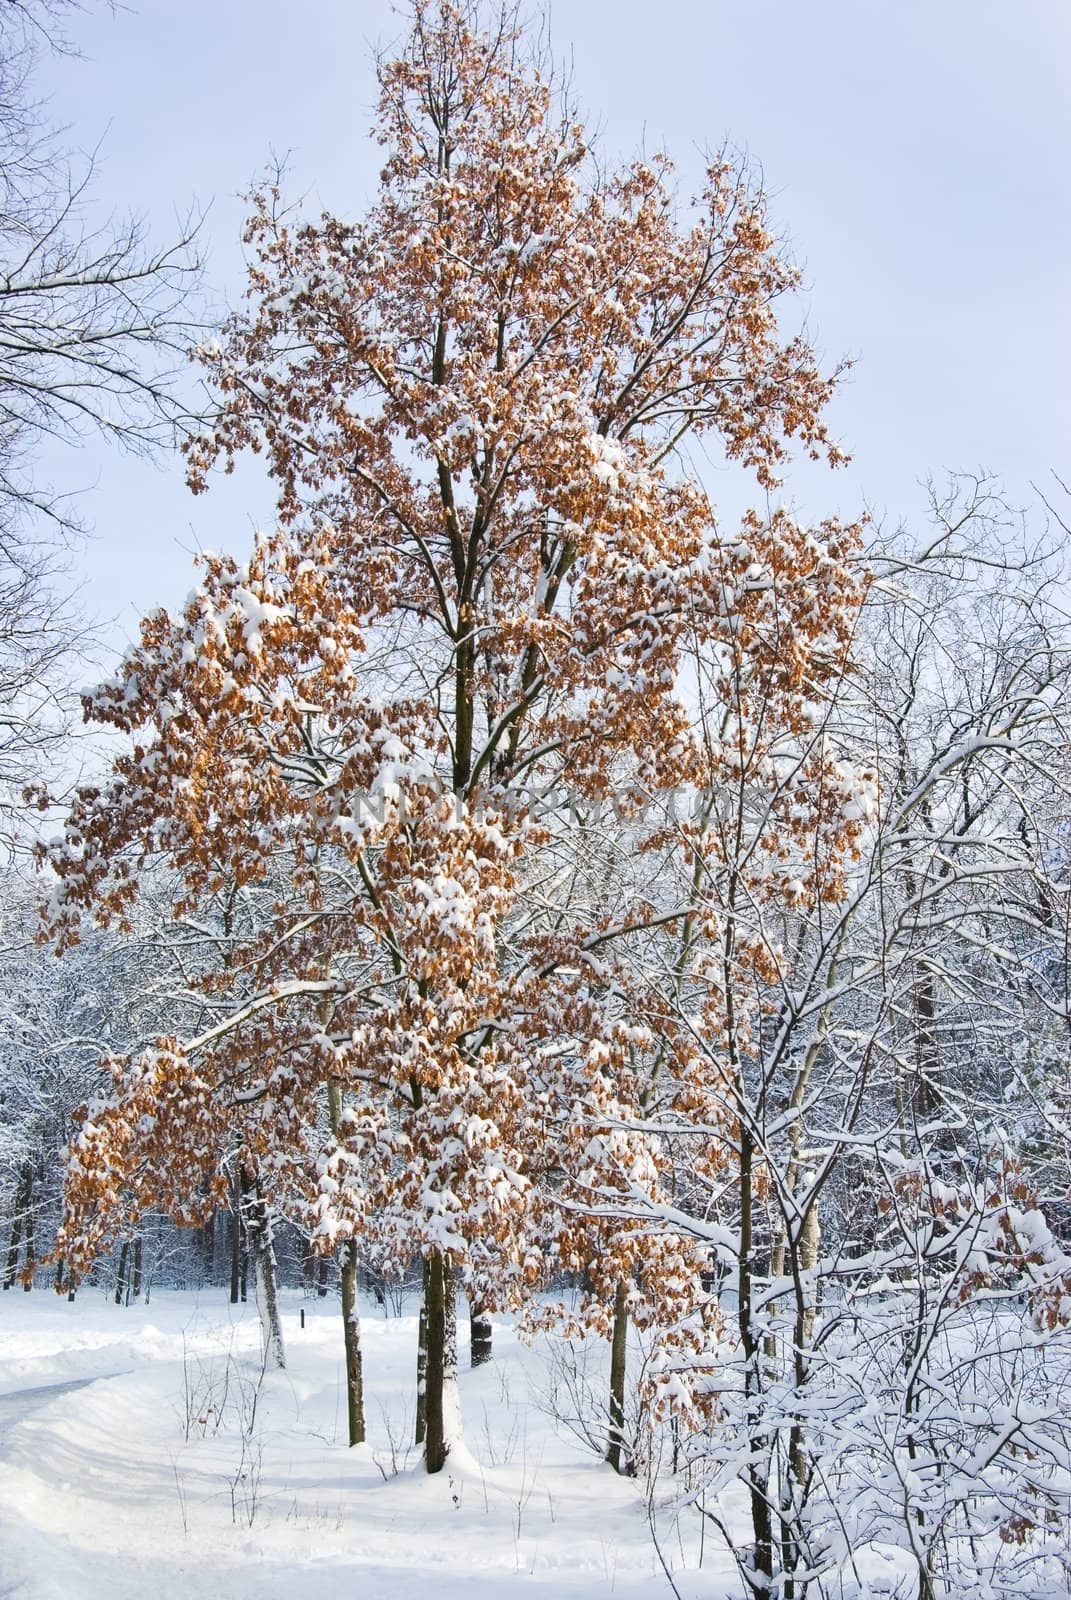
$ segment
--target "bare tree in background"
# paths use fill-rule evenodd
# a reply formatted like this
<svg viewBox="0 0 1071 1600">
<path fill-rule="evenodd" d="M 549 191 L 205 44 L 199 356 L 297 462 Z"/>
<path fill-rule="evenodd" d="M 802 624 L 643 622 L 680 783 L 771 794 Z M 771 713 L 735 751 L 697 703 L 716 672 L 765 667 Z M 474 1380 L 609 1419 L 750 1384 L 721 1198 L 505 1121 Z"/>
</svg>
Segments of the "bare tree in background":
<svg viewBox="0 0 1071 1600">
<path fill-rule="evenodd" d="M 65 571 L 72 540 L 82 525 L 75 499 L 38 480 L 41 447 L 50 440 L 75 445 L 95 436 L 139 452 L 170 444 L 188 411 L 175 380 L 192 328 L 184 305 L 198 269 L 190 223 L 168 247 L 155 247 L 136 217 L 94 227 L 89 220 L 94 159 L 67 154 L 33 95 L 34 72 L 44 53 L 68 48 L 61 31 L 64 18 L 79 8 L 69 0 L 0 0 L 0 805 L 9 837 L 20 792 L 42 769 L 64 733 L 66 718 L 60 667 L 86 633 L 69 601 Z"/>
</svg>

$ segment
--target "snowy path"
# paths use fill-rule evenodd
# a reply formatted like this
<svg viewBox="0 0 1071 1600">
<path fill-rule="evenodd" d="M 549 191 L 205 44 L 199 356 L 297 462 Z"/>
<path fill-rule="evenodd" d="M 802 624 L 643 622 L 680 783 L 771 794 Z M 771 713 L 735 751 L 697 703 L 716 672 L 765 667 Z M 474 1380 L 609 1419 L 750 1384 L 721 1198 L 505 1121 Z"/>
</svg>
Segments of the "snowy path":
<svg viewBox="0 0 1071 1600">
<path fill-rule="evenodd" d="M 429 1480 L 410 1448 L 416 1317 L 385 1317 L 370 1307 L 363 1326 L 370 1443 L 349 1451 L 338 1310 L 330 1302 L 306 1304 L 306 1327 L 300 1328 L 296 1296 L 284 1304 L 289 1370 L 259 1383 L 259 1333 L 252 1309 L 232 1309 L 215 1296 L 158 1295 L 149 1307 L 116 1308 L 101 1295 L 70 1305 L 38 1295 L 0 1304 L 0 1598 L 6 1600 L 194 1600 L 225 1592 L 229 1600 L 322 1600 L 326 1592 L 375 1600 L 670 1600 L 650 1539 L 641 1484 L 620 1479 L 554 1421 L 544 1400 L 549 1378 L 545 1349 L 526 1349 L 508 1325 L 496 1326 L 496 1360 L 460 1379 L 468 1447 L 453 1453 L 443 1473 Z M 738 1592 L 725 1570 L 678 1571 L 681 1600 L 726 1600 Z M 690 1566 L 690 1552 L 674 1546 L 674 1565 Z"/>
<path fill-rule="evenodd" d="M 5 1393 L 0 1393 L 0 1448 L 4 1443 L 6 1437 L 15 1426 L 47 1404 L 65 1394 L 74 1392 L 98 1381 L 122 1374 L 110 1373 L 97 1378 L 89 1377 L 18 1389 Z"/>
</svg>

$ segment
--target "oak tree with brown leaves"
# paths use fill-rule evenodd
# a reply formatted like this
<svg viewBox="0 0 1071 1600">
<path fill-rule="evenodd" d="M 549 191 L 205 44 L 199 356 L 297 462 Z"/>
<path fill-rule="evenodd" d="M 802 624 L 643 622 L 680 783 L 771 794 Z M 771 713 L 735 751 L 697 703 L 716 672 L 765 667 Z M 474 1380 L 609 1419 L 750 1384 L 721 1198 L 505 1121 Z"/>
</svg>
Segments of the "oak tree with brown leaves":
<svg viewBox="0 0 1071 1600">
<path fill-rule="evenodd" d="M 820 747 L 808 742 L 812 703 L 843 673 L 860 586 L 851 568 L 855 531 L 757 514 L 724 531 L 683 451 L 698 437 L 770 487 L 792 443 L 837 462 L 821 413 L 833 387 L 805 340 L 781 333 L 776 308 L 799 280 L 769 228 L 762 189 L 729 157 L 711 159 L 696 201 L 682 207 L 662 155 L 606 168 L 510 9 L 486 18 L 471 0 L 413 0 L 410 33 L 396 57 L 380 61 L 376 136 L 385 151 L 379 195 L 363 221 L 294 219 L 273 183 L 253 197 L 248 304 L 199 355 L 219 401 L 214 426 L 188 450 L 192 488 L 244 450 L 262 452 L 278 488 L 278 524 L 243 561 L 211 556 L 182 616 L 154 613 L 115 678 L 87 699 L 87 714 L 131 738 L 107 783 L 80 790 L 53 866 L 48 929 L 62 947 L 87 917 L 123 922 L 145 863 L 162 856 L 183 883 L 179 915 L 256 893 L 272 910 L 254 931 L 229 934 L 226 963 L 201 979 L 207 1027 L 114 1066 L 114 1095 L 88 1113 L 75 1140 L 63 1248 L 73 1271 L 150 1198 L 188 1216 L 222 1189 L 219 1152 L 238 1130 L 242 1162 L 266 1197 L 304 1206 L 320 1245 L 392 1260 L 423 1254 L 427 1287 L 426 1466 L 440 1470 L 457 1433 L 449 1315 L 458 1280 L 481 1311 L 520 1304 L 554 1260 L 589 1274 L 595 1323 L 622 1336 L 628 1311 L 678 1323 L 701 1291 L 697 1246 L 671 1229 L 651 1237 L 665 1166 L 648 1120 L 655 1082 L 696 1119 L 711 1168 L 732 1156 L 731 1122 L 711 1099 L 709 1062 L 629 955 L 643 940 L 679 940 L 678 971 L 693 961 L 702 899 L 633 882 L 610 912 L 561 870 L 561 822 L 535 795 L 602 804 L 625 776 L 636 793 L 704 792 L 726 772 L 764 782 L 788 759 L 799 781 L 779 789 L 754 861 L 767 893 L 793 903 L 840 892 L 839 865 L 859 824 Z M 720 687 L 714 723 L 684 681 L 694 659 Z M 698 864 L 718 855 L 724 818 L 677 844 Z M 621 1221 L 611 1201 L 649 1199 L 644 1225 Z"/>
</svg>

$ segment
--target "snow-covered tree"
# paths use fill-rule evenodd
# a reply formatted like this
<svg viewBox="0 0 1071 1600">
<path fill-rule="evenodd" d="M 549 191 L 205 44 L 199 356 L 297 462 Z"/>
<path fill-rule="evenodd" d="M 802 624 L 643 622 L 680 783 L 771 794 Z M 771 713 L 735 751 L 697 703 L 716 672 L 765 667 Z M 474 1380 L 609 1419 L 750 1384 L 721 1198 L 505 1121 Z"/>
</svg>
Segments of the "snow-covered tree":
<svg viewBox="0 0 1071 1600">
<path fill-rule="evenodd" d="M 142 919 L 138 936 L 128 938 L 91 928 L 65 962 L 34 944 L 38 926 L 37 885 L 13 866 L 3 875 L 4 909 L 0 937 L 0 1206 L 10 1225 L 3 1279 L 8 1288 L 21 1276 L 29 1287 L 36 1260 L 53 1252 L 53 1237 L 59 1217 L 64 1150 L 81 1108 L 100 1094 L 106 1082 L 101 1057 L 137 1048 L 151 1039 L 175 1011 L 170 969 Z M 57 1284 L 64 1282 L 62 1254 L 57 1262 Z M 155 896 L 146 893 L 146 912 Z"/>
<path fill-rule="evenodd" d="M 662 1191 L 659 1134 L 644 1124 L 644 1076 L 662 1072 L 667 1048 L 652 1026 L 666 1009 L 623 986 L 613 947 L 689 918 L 692 901 L 656 904 L 639 891 L 615 907 L 536 887 L 554 829 L 531 805 L 533 792 L 604 801 L 624 772 L 648 794 L 702 788 L 754 758 L 776 788 L 783 742 L 800 790 L 770 800 L 769 830 L 785 829 L 784 857 L 763 837 L 769 896 L 786 901 L 841 893 L 839 860 L 860 824 L 852 782 L 810 738 L 810 709 L 842 675 L 861 584 L 850 568 L 856 531 L 756 513 L 723 531 L 682 450 L 698 436 L 770 487 L 792 441 L 837 461 L 820 414 L 831 389 L 805 340 L 780 333 L 776 305 L 798 282 L 766 223 L 765 197 L 744 169 L 717 157 L 692 208 L 677 206 L 669 162 L 658 155 L 611 171 L 526 44 L 512 9 L 482 21 L 476 4 L 417 0 L 402 54 L 380 63 L 377 135 L 386 153 L 379 196 L 364 221 L 296 221 L 272 185 L 253 200 L 249 304 L 200 355 L 221 399 L 215 424 L 188 453 L 193 488 L 242 449 L 263 451 L 279 489 L 279 524 L 243 562 L 212 556 L 183 615 L 153 614 L 115 678 L 87 699 L 88 714 L 132 737 L 108 782 L 82 790 L 51 864 L 58 878 L 47 921 L 61 945 L 75 938 L 83 916 L 127 919 L 147 863 L 162 856 L 181 880 L 182 915 L 227 889 L 273 885 L 274 915 L 202 986 L 215 1021 L 117 1068 L 115 1097 L 79 1133 L 70 1245 L 106 1226 L 109 1195 L 150 1141 L 153 1171 L 177 1203 L 216 1182 L 222 1130 L 240 1125 L 243 1152 L 269 1185 L 305 1186 L 322 1244 L 358 1238 L 380 1254 L 421 1252 L 427 1261 L 427 1467 L 440 1469 L 454 1437 L 449 1325 L 457 1275 L 482 1308 L 515 1304 L 544 1271 L 544 1218 L 558 1205 L 577 1260 L 576 1227 L 605 1243 L 591 1195 L 616 1180 L 620 1156 L 653 1205 Z M 684 1309 L 683 1236 L 668 1227 L 659 1247 L 618 1227 L 604 1265 L 615 1296 L 643 1243 L 647 1295 Z M 717 733 L 697 713 L 682 676 L 692 658 L 746 701 L 754 673 L 774 718 L 758 737 L 728 701 Z M 665 1075 L 706 1105 L 681 1030 Z M 618 1117 L 616 1149 L 590 1148 L 590 1126 Z M 820 834 L 818 860 L 805 864 L 807 828 Z"/>
<path fill-rule="evenodd" d="M 1044 1213 L 1029 1156 L 1037 1101 L 1022 1091 L 1023 1059 L 1040 1018 L 1055 1021 L 1063 874 L 1052 820 L 1067 815 L 1069 638 L 1049 563 L 1015 554 L 1007 528 L 994 528 L 976 491 L 935 504 L 937 527 L 921 544 L 874 540 L 865 557 L 870 577 L 851 670 L 813 716 L 812 737 L 835 762 L 825 779 L 862 823 L 815 894 L 805 880 L 826 858 L 821 829 L 801 806 L 788 743 L 766 775 L 722 773 L 695 883 L 702 935 L 675 991 L 674 1011 L 709 1059 L 709 1080 L 736 1121 L 737 1161 L 712 1184 L 690 1160 L 691 1122 L 664 1126 L 686 1176 L 673 1209 L 677 1224 L 716 1254 L 723 1267 L 720 1340 L 661 1350 L 651 1378 L 655 1410 L 677 1409 L 694 1430 L 688 1448 L 705 1465 L 707 1503 L 752 1593 L 856 1592 L 871 1557 L 910 1574 L 919 1595 L 1045 1593 L 1059 1562 L 1051 1533 L 1067 1512 L 1067 1431 L 1059 1388 L 1067 1354 L 1067 1256 Z M 767 784 L 793 798 L 798 846 L 784 825 L 769 833 Z M 743 1540 L 720 1501 L 734 1479 L 747 1489 L 752 1523 Z M 778 863 L 793 878 L 794 899 L 769 895 Z M 638 1193 L 628 1213 L 638 1225 L 645 1208 Z"/>
</svg>

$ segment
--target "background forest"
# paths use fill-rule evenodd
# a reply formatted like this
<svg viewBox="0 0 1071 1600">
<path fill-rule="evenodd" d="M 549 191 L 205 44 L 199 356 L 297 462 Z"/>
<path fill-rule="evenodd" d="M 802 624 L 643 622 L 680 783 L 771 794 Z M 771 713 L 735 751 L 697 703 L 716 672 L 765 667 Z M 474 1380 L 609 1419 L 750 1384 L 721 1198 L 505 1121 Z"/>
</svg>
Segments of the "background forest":
<svg viewBox="0 0 1071 1600">
<path fill-rule="evenodd" d="M 203 1288 L 259 1308 L 263 1375 L 286 1367 L 286 1292 L 339 1302 L 348 1445 L 365 1446 L 376 1377 L 362 1359 L 361 1315 L 372 1304 L 420 1307 L 412 1365 L 414 1437 L 429 1475 L 466 1461 L 458 1373 L 491 1362 L 503 1327 L 554 1351 L 558 1409 L 592 1452 L 723 1552 L 739 1595 L 1049 1596 L 1069 1588 L 1071 1233 L 1071 826 L 1067 505 L 1058 464 L 1024 512 L 983 472 L 935 477 L 921 517 L 803 516 L 784 484 L 797 458 L 835 484 L 847 455 L 829 417 L 848 370 L 822 358 L 805 328 L 802 279 L 756 165 L 727 145 L 706 156 L 693 194 L 656 149 L 620 163 L 593 134 L 537 20 L 466 0 L 413 0 L 375 65 L 378 181 L 368 206 L 345 216 L 305 206 L 273 167 L 247 198 L 245 298 L 216 325 L 205 314 L 196 222 L 160 248 L 139 225 L 87 226 L 86 185 L 33 101 L 33 75 L 71 17 L 63 5 L 8 6 L 0 22 L 0 755 L 6 859 L 0 1014 L 0 1198 L 5 1299 L 59 1290 L 75 1314 L 96 1287 L 125 1308 L 164 1288 Z M 57 438 L 178 454 L 195 495 L 255 456 L 274 503 L 262 529 L 199 561 L 186 605 L 150 611 L 121 660 L 109 666 L 66 591 L 80 504 L 42 488 L 38 467 Z"/>
</svg>

